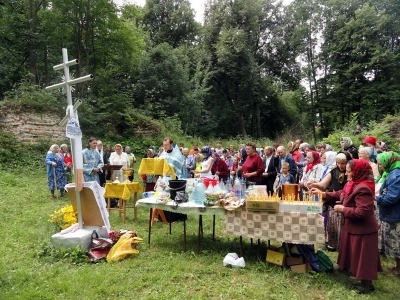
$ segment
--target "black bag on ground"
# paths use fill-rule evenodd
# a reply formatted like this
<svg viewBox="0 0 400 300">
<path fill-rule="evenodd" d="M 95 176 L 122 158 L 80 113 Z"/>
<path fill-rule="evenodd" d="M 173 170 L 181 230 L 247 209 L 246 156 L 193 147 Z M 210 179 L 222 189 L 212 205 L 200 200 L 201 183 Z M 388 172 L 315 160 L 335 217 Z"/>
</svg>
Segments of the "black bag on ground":
<svg viewBox="0 0 400 300">
<path fill-rule="evenodd" d="M 178 221 L 182 221 L 187 220 L 187 215 L 185 214 L 178 213 L 166 211 L 163 211 L 165 216 L 168 223 L 172 223 Z M 158 215 L 159 221 L 162 221 L 160 217 Z"/>
</svg>

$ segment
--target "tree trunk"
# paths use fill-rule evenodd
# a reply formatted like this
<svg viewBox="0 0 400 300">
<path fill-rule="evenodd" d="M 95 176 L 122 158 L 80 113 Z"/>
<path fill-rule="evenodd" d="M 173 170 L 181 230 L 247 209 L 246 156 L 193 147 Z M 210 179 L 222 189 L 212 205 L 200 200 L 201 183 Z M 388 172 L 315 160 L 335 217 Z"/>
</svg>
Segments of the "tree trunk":
<svg viewBox="0 0 400 300">
<path fill-rule="evenodd" d="M 246 129 L 245 126 L 244 116 L 242 110 L 239 114 L 239 125 L 240 131 L 245 138 L 247 135 Z"/>
<path fill-rule="evenodd" d="M 256 105 L 255 118 L 256 116 L 256 136 L 257 138 L 261 138 L 261 125 L 260 108 L 258 102 Z"/>
</svg>

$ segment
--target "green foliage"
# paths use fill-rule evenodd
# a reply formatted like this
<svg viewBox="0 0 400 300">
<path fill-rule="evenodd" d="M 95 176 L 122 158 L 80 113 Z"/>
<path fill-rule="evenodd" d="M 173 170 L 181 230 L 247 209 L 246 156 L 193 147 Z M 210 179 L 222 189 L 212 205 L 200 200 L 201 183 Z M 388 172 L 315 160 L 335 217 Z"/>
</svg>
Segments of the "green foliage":
<svg viewBox="0 0 400 300">
<path fill-rule="evenodd" d="M 334 149 L 340 149 L 340 137 L 350 137 L 355 147 L 359 147 L 366 136 L 371 135 L 376 137 L 378 141 L 383 141 L 391 148 L 397 150 L 397 144 L 398 142 L 396 138 L 390 135 L 389 125 L 386 123 L 378 123 L 375 121 L 370 121 L 367 125 L 362 128 L 361 134 L 354 135 L 353 133 L 358 123 L 358 116 L 355 112 L 351 117 L 349 121 L 345 123 L 343 127 L 337 129 L 327 137 L 322 140 L 322 142 L 328 144 L 332 145 Z M 388 119 L 390 120 L 390 116 Z"/>
<path fill-rule="evenodd" d="M 163 43 L 150 50 L 143 58 L 140 67 L 139 78 L 135 86 L 135 105 L 138 106 L 152 117 L 163 122 L 166 117 L 171 116 L 178 115 L 182 122 L 190 122 L 191 118 L 187 108 L 192 106 L 191 99 L 188 98 L 189 79 L 178 56 L 180 54 L 167 43 Z"/>
<path fill-rule="evenodd" d="M 10 91 L 6 92 L 4 101 L 0 103 L 1 107 L 4 109 L 15 109 L 32 110 L 38 113 L 42 112 L 45 106 L 47 111 L 61 112 L 66 103 L 62 101 L 63 94 L 56 92 L 48 92 L 42 89 L 37 86 L 32 84 L 25 80 L 24 80 L 19 83 Z"/>
<path fill-rule="evenodd" d="M 51 243 L 47 242 L 39 243 L 39 248 L 37 249 L 36 254 L 37 258 L 45 260 L 50 263 L 55 263 L 61 260 L 75 265 L 86 264 L 90 262 L 86 254 L 87 252 L 86 250 L 82 249 L 78 246 L 66 249 L 62 248 L 55 248 Z"/>
<path fill-rule="evenodd" d="M 9 169 L 20 168 L 30 171 L 38 168 L 40 169 L 44 169 L 44 162 L 45 156 L 49 148 L 52 143 L 50 142 L 43 141 L 37 144 L 29 144 L 27 145 L 17 141 L 15 136 L 0 129 L 0 164 L 1 168 L 5 169 Z"/>
<path fill-rule="evenodd" d="M 155 46 L 166 42 L 174 48 L 184 44 L 190 44 L 194 42 L 199 31 L 200 26 L 201 25 L 194 20 L 194 12 L 188 0 L 147 0 L 144 8 L 143 23 L 150 35 L 151 40 Z"/>
</svg>

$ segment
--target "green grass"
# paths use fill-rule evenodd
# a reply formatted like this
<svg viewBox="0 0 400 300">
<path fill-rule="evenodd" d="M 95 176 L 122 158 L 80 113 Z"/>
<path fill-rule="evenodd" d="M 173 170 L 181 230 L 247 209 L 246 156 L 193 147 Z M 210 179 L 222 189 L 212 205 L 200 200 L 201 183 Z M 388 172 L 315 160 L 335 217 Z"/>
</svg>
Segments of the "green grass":
<svg viewBox="0 0 400 300">
<path fill-rule="evenodd" d="M 397 299 L 400 288 L 400 278 L 379 274 L 379 280 L 375 282 L 376 291 L 370 295 L 357 295 L 344 274 L 336 272 L 332 274 L 319 273 L 295 274 L 286 269 L 271 265 L 265 263 L 265 244 L 262 243 L 259 258 L 255 246 L 251 246 L 249 240 L 244 239 L 246 268 L 242 269 L 227 268 L 222 266 L 222 260 L 227 253 L 240 251 L 238 237 L 223 234 L 223 218 L 217 218 L 216 241 L 212 242 L 212 217 L 203 217 L 204 231 L 200 255 L 196 254 L 198 217 L 190 215 L 187 224 L 188 239 L 187 243 L 188 251 L 183 253 L 182 223 L 173 224 L 171 236 L 168 232 L 168 226 L 158 222 L 154 223 L 151 246 L 147 244 L 149 210 L 139 207 L 138 212 L 138 221 L 133 221 L 133 208 L 128 209 L 127 222 L 123 224 L 115 211 L 111 212 L 110 222 L 113 229 L 135 229 L 144 240 L 139 246 L 139 255 L 111 264 L 105 262 L 96 264 L 82 263 L 79 257 L 80 253 L 76 251 L 59 252 L 54 250 L 49 243 L 49 238 L 55 231 L 54 226 L 48 222 L 49 214 L 69 203 L 68 199 L 50 200 L 46 184 L 45 171 L 39 170 L 35 172 L 26 171 L 15 173 L 0 171 L 0 222 L 2 230 L 0 248 L 0 299 L 254 299 Z M 382 263 L 386 266 L 394 264 L 393 260 L 384 259 Z M 329 254 L 334 261 L 336 254 Z"/>
</svg>

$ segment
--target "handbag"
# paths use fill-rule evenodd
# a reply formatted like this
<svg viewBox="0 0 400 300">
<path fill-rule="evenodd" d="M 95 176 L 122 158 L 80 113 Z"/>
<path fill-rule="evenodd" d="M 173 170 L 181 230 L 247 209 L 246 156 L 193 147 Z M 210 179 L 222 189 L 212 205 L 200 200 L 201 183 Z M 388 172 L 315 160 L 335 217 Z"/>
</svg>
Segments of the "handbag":
<svg viewBox="0 0 400 300">
<path fill-rule="evenodd" d="M 188 193 L 187 193 L 183 191 L 178 191 L 177 193 L 176 191 L 176 196 L 174 200 L 175 200 L 176 203 L 185 203 L 189 201 L 189 197 Z"/>
<path fill-rule="evenodd" d="M 106 257 L 113 245 L 113 241 L 110 239 L 103 238 L 99 238 L 97 233 L 95 229 L 92 233 L 91 238 L 91 245 L 89 250 L 87 254 L 89 260 L 93 262 L 96 262 Z"/>
</svg>

